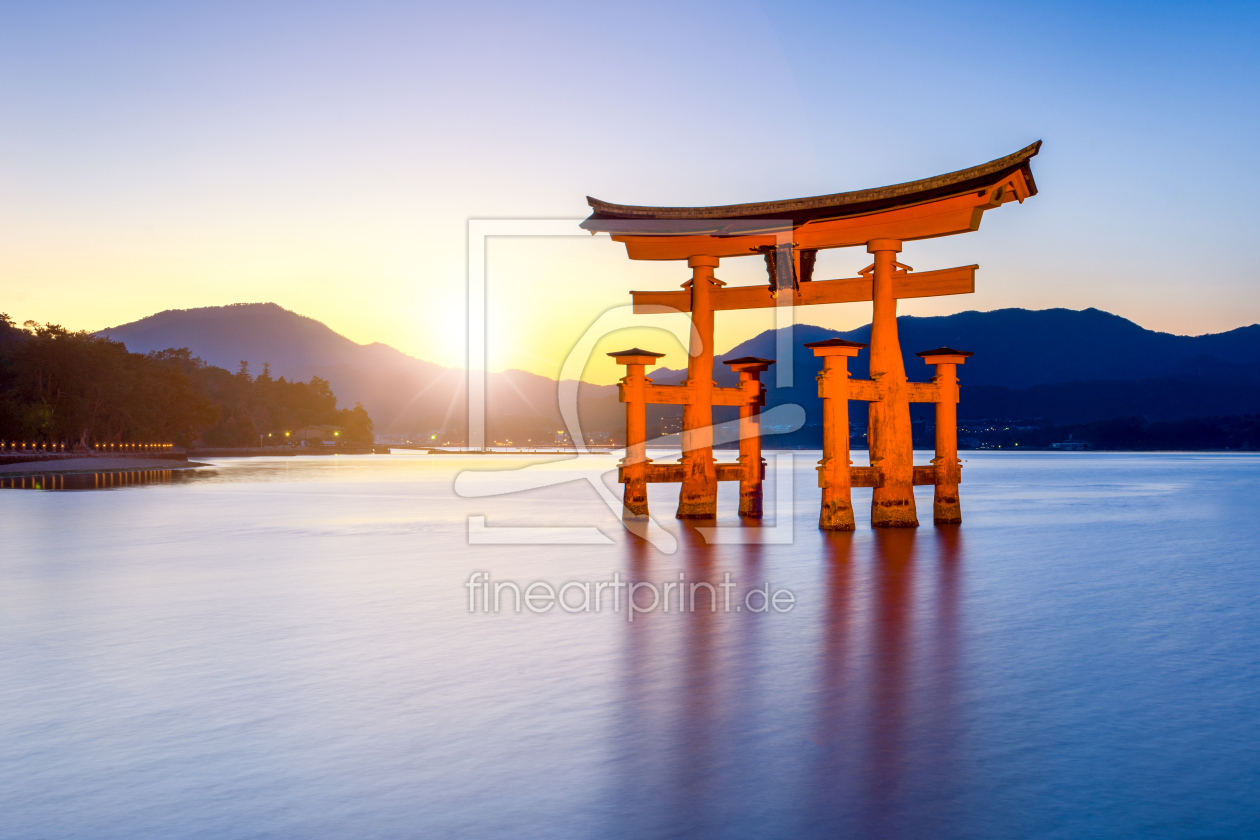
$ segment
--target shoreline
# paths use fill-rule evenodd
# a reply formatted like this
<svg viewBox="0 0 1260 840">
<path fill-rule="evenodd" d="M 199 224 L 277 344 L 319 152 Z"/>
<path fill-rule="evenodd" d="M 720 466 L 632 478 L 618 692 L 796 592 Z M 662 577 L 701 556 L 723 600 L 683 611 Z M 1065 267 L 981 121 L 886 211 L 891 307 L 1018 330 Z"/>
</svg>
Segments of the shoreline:
<svg viewBox="0 0 1260 840">
<path fill-rule="evenodd" d="M 87 457 L 69 457 L 71 458 L 28 461 L 0 465 L 0 475 L 115 472 L 153 470 L 175 470 L 202 467 L 211 465 L 182 459 Z"/>
</svg>

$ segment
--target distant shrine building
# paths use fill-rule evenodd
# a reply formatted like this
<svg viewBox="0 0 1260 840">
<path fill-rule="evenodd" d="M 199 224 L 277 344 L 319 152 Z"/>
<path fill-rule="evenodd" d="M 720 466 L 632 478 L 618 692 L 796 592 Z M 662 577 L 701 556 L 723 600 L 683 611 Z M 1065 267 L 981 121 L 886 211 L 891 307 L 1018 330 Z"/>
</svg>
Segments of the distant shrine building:
<svg viewBox="0 0 1260 840">
<path fill-rule="evenodd" d="M 907 379 L 897 329 L 897 299 L 973 293 L 977 265 L 918 272 L 898 260 L 905 242 L 977 231 L 985 212 L 1033 196 L 1037 191 L 1030 165 L 1041 141 L 1011 155 L 973 168 L 910 183 L 816 197 L 727 206 L 677 208 L 618 205 L 587 198 L 594 212 L 581 226 L 624 243 L 631 260 L 685 260 L 692 272 L 682 291 L 631 292 L 636 312 L 661 312 L 666 307 L 690 314 L 693 327 L 686 382 L 675 386 L 655 385 L 644 373 L 662 354 L 636 348 L 611 354 L 626 370 L 619 393 L 626 406 L 627 448 L 620 470 L 626 517 L 647 516 L 647 483 L 681 483 L 677 518 L 713 518 L 719 481 L 740 481 L 740 516 L 761 517 L 763 462 L 758 414 L 765 401 L 761 377 L 775 361 L 749 357 L 723 361 L 739 374 L 738 387 L 720 388 L 714 384 L 714 311 L 872 301 L 869 380 L 853 380 L 846 363 L 868 345 L 836 339 L 804 345 L 824 360 L 817 382 L 823 405 L 824 454 L 817 469 L 822 496 L 821 529 L 854 530 L 851 487 L 872 487 L 871 524 L 875 527 L 917 527 L 914 485 L 934 485 L 934 521 L 938 524 L 960 524 L 961 463 L 957 455 L 958 367 L 972 354 L 945 346 L 917 353 L 936 373 L 927 383 Z M 683 405 L 681 464 L 654 464 L 646 455 L 646 404 Z M 862 246 L 873 256 L 873 263 L 853 278 L 815 280 L 814 267 L 819 250 Z M 716 464 L 713 454 L 713 405 L 739 407 L 740 456 L 737 464 Z M 936 404 L 935 456 L 929 465 L 914 465 L 909 405 L 913 402 Z M 714 276 L 722 259 L 760 255 L 767 263 L 768 285 L 728 287 Z M 849 404 L 851 400 L 867 402 L 870 467 L 852 467 L 849 455 Z"/>
</svg>

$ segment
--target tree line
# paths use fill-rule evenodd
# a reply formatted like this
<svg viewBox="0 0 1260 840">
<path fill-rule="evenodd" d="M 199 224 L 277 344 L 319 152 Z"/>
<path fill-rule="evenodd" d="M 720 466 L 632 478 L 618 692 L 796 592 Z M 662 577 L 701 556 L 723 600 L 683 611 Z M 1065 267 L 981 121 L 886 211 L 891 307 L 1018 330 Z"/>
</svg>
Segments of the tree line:
<svg viewBox="0 0 1260 840">
<path fill-rule="evenodd" d="M 283 443 L 285 432 L 308 425 L 334 425 L 347 429 L 340 437 L 351 442 L 372 443 L 373 424 L 364 407 L 340 408 L 328 382 L 316 376 L 308 382 L 272 378 L 268 364 L 254 377 L 245 361 L 235 373 L 206 363 L 185 348 L 142 353 L 129 353 L 124 344 L 83 331 L 70 331 L 58 325 L 27 322 L 19 328 L 8 315 L 0 312 L 0 439 L 76 443 L 172 442 L 184 446 L 256 446 L 261 441 Z"/>
</svg>

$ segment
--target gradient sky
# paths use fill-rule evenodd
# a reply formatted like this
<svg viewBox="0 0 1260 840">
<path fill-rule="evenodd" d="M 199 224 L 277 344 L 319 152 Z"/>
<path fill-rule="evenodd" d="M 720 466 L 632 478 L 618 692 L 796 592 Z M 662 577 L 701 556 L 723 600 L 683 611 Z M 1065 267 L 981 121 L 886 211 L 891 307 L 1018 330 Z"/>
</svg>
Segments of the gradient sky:
<svg viewBox="0 0 1260 840">
<path fill-rule="evenodd" d="M 777 199 L 878 186 L 976 165 L 1043 139 L 1046 146 L 1032 164 L 1042 194 L 988 214 L 979 233 L 907 245 L 902 259 L 919 270 L 980 263 L 976 294 L 905 302 L 902 313 L 935 314 L 1012 306 L 1102 308 L 1158 330 L 1190 335 L 1260 322 L 1260 168 L 1255 151 L 1260 109 L 1260 5 L 1252 3 L 640 3 L 429 4 L 399 3 L 28 3 L 0 2 L 0 312 L 94 330 L 170 309 L 267 300 L 320 320 L 358 342 L 380 341 L 441 364 L 462 365 L 466 222 L 470 218 L 584 218 L 586 194 L 621 203 L 714 204 Z M 628 302 L 627 289 L 674 288 L 688 277 L 684 264 L 631 263 L 616 242 L 590 238 L 497 241 L 490 249 L 491 368 L 518 367 L 554 376 L 570 346 L 601 310 Z M 771 325 L 768 311 L 718 315 L 719 352 Z M 869 321 L 869 303 L 800 310 L 798 320 L 849 329 Z M 853 248 L 824 254 L 816 277 L 849 276 L 870 258 Z M 729 283 L 765 282 L 758 257 L 729 261 L 717 274 Z M 622 334 L 609 342 L 650 341 L 677 367 L 685 357 L 670 340 Z M 611 364 L 596 362 L 587 377 L 604 382 L 617 375 Z"/>
</svg>

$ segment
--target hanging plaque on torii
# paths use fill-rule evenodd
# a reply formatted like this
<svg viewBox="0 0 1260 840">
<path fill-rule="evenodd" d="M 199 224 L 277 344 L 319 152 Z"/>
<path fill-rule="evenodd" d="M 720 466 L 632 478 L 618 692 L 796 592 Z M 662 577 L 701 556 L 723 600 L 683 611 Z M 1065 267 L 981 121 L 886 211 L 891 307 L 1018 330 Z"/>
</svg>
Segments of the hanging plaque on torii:
<svg viewBox="0 0 1260 840">
<path fill-rule="evenodd" d="M 728 362 L 742 379 L 738 388 L 718 388 L 713 381 L 713 312 L 723 310 L 872 301 L 869 380 L 850 380 L 844 360 L 867 346 L 835 340 L 806 345 L 825 360 L 818 387 L 824 406 L 824 452 L 818 473 L 823 495 L 820 528 L 852 531 L 851 486 L 873 486 L 871 520 L 874 527 L 917 527 L 914 485 L 935 485 L 934 521 L 941 524 L 961 522 L 958 488 L 961 467 L 956 452 L 957 367 L 971 354 L 946 347 L 918 354 L 937 371 L 931 382 L 908 382 L 897 333 L 896 299 L 974 293 L 977 265 L 918 272 L 897 260 L 905 242 L 978 230 L 984 212 L 1037 194 L 1030 163 L 1041 147 L 1040 141 L 1016 153 L 976 167 L 923 180 L 874 189 L 782 201 L 708 207 L 653 207 L 612 204 L 587 197 L 593 212 L 581 227 L 610 234 L 634 260 L 686 260 L 693 274 L 680 291 L 631 291 L 636 312 L 660 312 L 663 306 L 690 314 L 693 326 L 687 380 L 679 386 L 654 386 L 643 372 L 660 355 L 637 349 L 610 354 L 627 367 L 620 394 L 627 407 L 627 452 L 621 470 L 627 516 L 647 515 L 646 483 L 681 482 L 678 518 L 705 518 L 715 516 L 718 481 L 741 481 L 740 515 L 760 517 L 762 468 L 757 415 L 765 397 L 759 377 L 773 361 L 747 358 Z M 683 405 L 682 458 L 678 465 L 652 465 L 646 454 L 645 405 L 650 402 Z M 712 405 L 740 405 L 741 455 L 737 465 L 717 465 L 712 454 Z M 853 278 L 813 280 L 818 250 L 864 245 L 875 261 Z M 937 404 L 936 455 L 931 465 L 914 466 L 909 403 L 930 402 Z M 713 276 L 722 258 L 761 256 L 767 266 L 767 285 L 729 287 Z M 856 469 L 849 464 L 848 400 L 868 401 L 870 467 Z"/>
</svg>

